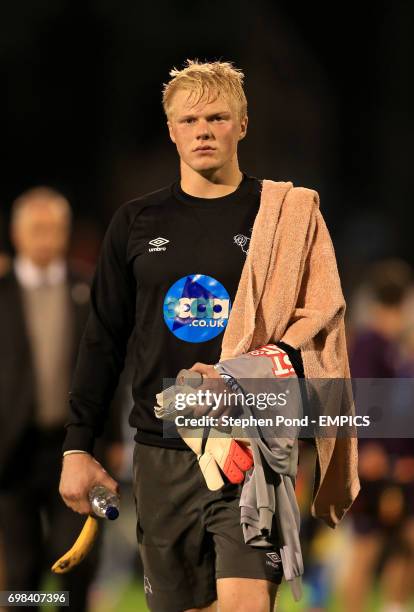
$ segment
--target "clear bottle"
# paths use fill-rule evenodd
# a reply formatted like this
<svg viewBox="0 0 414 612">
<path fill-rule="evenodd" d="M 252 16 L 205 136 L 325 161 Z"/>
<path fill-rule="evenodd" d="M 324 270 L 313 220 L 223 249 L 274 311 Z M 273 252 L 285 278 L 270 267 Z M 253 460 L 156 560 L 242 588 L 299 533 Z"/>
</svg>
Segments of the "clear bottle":
<svg viewBox="0 0 414 612">
<path fill-rule="evenodd" d="M 97 517 L 106 518 L 110 520 L 114 520 L 118 518 L 119 514 L 119 505 L 120 503 L 119 496 L 101 485 L 95 485 L 89 492 L 88 496 L 93 512 Z"/>
</svg>

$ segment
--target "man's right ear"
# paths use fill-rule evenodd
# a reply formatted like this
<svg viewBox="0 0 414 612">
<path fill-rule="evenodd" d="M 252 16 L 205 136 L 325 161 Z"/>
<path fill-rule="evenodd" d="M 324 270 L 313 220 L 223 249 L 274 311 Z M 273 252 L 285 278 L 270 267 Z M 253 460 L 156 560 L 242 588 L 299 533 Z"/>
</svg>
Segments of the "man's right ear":
<svg viewBox="0 0 414 612">
<path fill-rule="evenodd" d="M 167 124 L 169 131 L 170 138 L 175 145 L 176 142 L 175 137 L 173 131 L 173 127 L 170 121 L 167 121 Z"/>
</svg>

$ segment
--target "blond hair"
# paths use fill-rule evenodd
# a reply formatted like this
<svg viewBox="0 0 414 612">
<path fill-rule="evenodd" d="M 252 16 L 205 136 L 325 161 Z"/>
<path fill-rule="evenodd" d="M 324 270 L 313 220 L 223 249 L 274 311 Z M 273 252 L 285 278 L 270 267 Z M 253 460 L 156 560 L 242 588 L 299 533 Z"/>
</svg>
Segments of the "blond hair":
<svg viewBox="0 0 414 612">
<path fill-rule="evenodd" d="M 163 85 L 162 104 L 168 118 L 171 111 L 172 99 L 176 91 L 184 89 L 190 92 L 194 105 L 204 99 L 208 102 L 214 101 L 222 94 L 230 104 L 235 103 L 241 120 L 247 115 L 247 102 L 243 87 L 244 75 L 241 69 L 236 68 L 231 62 L 223 62 L 219 61 L 202 63 L 197 60 L 187 59 L 184 66 L 181 70 L 174 68 L 169 73 L 172 78 Z"/>
</svg>

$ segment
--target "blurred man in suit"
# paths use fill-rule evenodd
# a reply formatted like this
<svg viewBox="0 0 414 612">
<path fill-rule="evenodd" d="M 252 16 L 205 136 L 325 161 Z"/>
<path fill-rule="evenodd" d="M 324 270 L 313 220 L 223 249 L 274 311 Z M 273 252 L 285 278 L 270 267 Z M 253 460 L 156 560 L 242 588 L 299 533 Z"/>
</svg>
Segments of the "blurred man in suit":
<svg viewBox="0 0 414 612">
<path fill-rule="evenodd" d="M 67 508 L 58 493 L 64 425 L 67 418 L 69 385 L 78 345 L 88 313 L 89 288 L 87 282 L 66 264 L 65 257 L 70 235 L 71 211 L 68 202 L 61 194 L 47 187 L 38 187 L 23 193 L 15 202 L 12 209 L 11 238 L 16 250 L 16 256 L 10 269 L 0 279 L 0 351 L 1 355 L 0 396 L 0 534 L 3 541 L 6 571 L 6 588 L 12 590 L 39 590 L 44 570 L 73 544 L 85 519 Z M 70 591 L 70 610 L 86 610 L 87 590 L 97 567 L 97 547 L 77 569 L 63 577 L 60 588 Z"/>
</svg>

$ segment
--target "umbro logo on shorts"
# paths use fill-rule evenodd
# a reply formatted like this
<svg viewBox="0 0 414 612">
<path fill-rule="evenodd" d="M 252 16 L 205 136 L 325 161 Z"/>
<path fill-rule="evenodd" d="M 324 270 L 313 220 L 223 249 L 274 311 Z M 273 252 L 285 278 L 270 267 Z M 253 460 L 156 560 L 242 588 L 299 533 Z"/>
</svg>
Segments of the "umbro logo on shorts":
<svg viewBox="0 0 414 612">
<path fill-rule="evenodd" d="M 270 560 L 271 561 L 266 561 L 267 564 L 272 565 L 272 567 L 274 567 L 281 562 L 281 558 L 280 557 L 277 553 L 273 552 L 269 553 L 266 553 L 266 555 Z"/>
<path fill-rule="evenodd" d="M 151 240 L 149 243 L 154 248 L 149 248 L 148 250 L 149 252 L 158 251 L 166 251 L 166 247 L 163 245 L 165 245 L 170 242 L 168 241 L 170 240 L 161 237 L 157 237 L 157 238 Z"/>
</svg>

